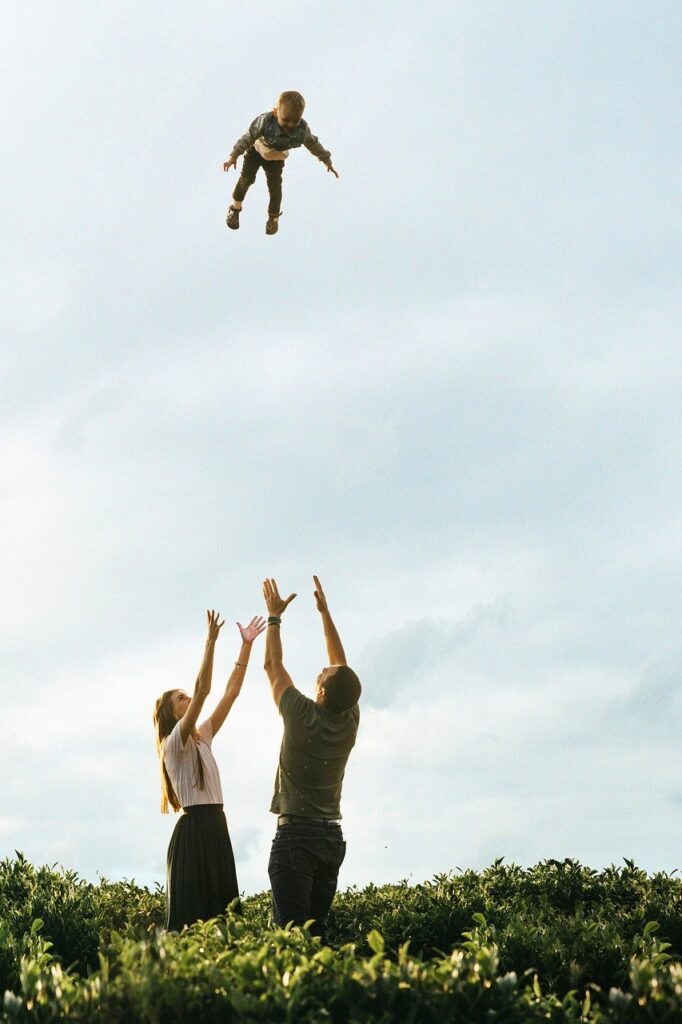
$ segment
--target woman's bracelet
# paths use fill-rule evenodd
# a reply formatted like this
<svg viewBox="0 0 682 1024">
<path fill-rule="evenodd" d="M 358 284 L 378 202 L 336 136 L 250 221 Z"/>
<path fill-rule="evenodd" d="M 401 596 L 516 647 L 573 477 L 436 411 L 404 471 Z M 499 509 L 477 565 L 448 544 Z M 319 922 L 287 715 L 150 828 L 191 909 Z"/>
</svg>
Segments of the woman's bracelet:
<svg viewBox="0 0 682 1024">
<path fill-rule="evenodd" d="M 267 622 L 268 626 L 275 625 L 279 626 L 281 623 L 281 617 L 273 615 L 268 617 L 268 621 Z"/>
<path fill-rule="evenodd" d="M 235 662 L 235 666 L 241 667 L 245 668 L 248 667 L 246 663 L 241 663 L 237 661 Z"/>
</svg>

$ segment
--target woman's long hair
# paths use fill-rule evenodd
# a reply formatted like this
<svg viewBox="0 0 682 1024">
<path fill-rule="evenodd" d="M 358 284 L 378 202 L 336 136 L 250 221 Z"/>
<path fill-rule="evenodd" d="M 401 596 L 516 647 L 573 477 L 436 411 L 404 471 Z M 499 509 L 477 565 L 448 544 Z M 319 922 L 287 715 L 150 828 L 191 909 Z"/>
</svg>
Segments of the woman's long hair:
<svg viewBox="0 0 682 1024">
<path fill-rule="evenodd" d="M 178 721 L 173 714 L 172 697 L 176 690 L 172 689 L 163 693 L 161 697 L 155 703 L 153 718 L 156 731 L 156 748 L 160 759 L 161 771 L 161 813 L 167 815 L 169 804 L 176 813 L 181 807 L 166 768 L 163 755 L 163 742 L 170 734 Z M 203 763 L 198 748 L 200 737 L 195 728 L 191 737 L 196 747 L 199 789 L 204 789 L 204 772 Z"/>
</svg>

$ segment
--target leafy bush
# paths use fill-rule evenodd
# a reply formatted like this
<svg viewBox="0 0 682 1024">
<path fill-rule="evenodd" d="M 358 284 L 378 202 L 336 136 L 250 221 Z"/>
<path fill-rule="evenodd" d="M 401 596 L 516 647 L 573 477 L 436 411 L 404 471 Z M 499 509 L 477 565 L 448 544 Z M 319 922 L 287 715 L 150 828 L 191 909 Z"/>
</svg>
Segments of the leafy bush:
<svg viewBox="0 0 682 1024">
<path fill-rule="evenodd" d="M 132 936 L 139 936 L 162 924 L 165 916 L 165 897 L 160 887 L 154 893 L 131 882 L 110 883 L 103 879 L 98 887 L 79 879 L 74 871 L 60 871 L 47 867 L 34 868 L 20 853 L 15 860 L 0 860 L 0 993 L 16 984 L 19 945 L 22 936 L 30 932 L 35 919 L 43 920 L 42 930 L 62 962 L 85 974 L 98 966 L 101 940 L 114 929 Z"/>
<path fill-rule="evenodd" d="M 159 886 L 151 892 L 130 882 L 89 884 L 66 871 L 32 867 L 22 856 L 0 863 L 0 992 L 6 989 L 0 1019 L 3 1023 L 32 1021 L 181 1022 L 202 1021 L 329 1021 L 333 1024 L 400 1021 L 483 1021 L 503 1024 L 586 1021 L 592 1024 L 682 1020 L 682 881 L 666 874 L 647 875 L 630 863 L 598 873 L 573 861 L 547 861 L 527 870 L 498 861 L 485 871 L 437 876 L 432 882 L 351 889 L 337 895 L 330 923 L 331 947 L 323 947 L 304 929 L 272 929 L 269 894 L 245 898 L 242 909 L 177 933 L 163 932 L 164 896 Z"/>
</svg>

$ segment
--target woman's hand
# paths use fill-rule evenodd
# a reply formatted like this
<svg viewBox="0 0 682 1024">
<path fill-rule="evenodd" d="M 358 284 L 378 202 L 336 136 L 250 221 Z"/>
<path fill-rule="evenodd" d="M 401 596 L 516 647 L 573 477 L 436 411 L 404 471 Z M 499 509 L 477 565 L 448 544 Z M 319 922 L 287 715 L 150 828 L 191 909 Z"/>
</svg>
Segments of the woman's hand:
<svg viewBox="0 0 682 1024">
<path fill-rule="evenodd" d="M 237 157 L 231 157 L 226 161 L 225 161 L 223 165 L 223 169 L 225 172 L 229 171 L 230 167 L 235 167 L 236 170 L 237 162 Z"/>
<path fill-rule="evenodd" d="M 265 630 L 266 626 L 265 620 L 260 616 L 255 616 L 246 627 L 242 626 L 238 621 L 237 623 L 241 636 L 243 642 L 250 644 L 259 634 Z"/>
<path fill-rule="evenodd" d="M 224 624 L 224 620 L 219 623 L 220 613 L 213 611 L 207 611 L 208 629 L 207 643 L 215 644 L 219 634 L 220 630 Z"/>
<path fill-rule="evenodd" d="M 281 616 L 291 601 L 297 596 L 293 592 L 285 601 L 279 594 L 277 585 L 274 579 L 266 579 L 263 584 L 263 592 L 267 608 L 269 615 Z"/>
</svg>

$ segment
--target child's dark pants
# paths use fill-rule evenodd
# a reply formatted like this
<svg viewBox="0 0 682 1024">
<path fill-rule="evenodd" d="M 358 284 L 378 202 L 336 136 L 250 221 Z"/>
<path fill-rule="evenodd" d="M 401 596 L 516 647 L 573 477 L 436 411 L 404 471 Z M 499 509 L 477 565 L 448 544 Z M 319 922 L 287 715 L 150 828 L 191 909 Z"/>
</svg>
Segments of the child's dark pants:
<svg viewBox="0 0 682 1024">
<path fill-rule="evenodd" d="M 281 206 L 282 190 L 282 176 L 284 160 L 266 160 L 262 158 L 255 148 L 252 147 L 245 152 L 240 176 L 233 193 L 233 199 L 242 203 L 249 188 L 255 180 L 258 169 L 263 166 L 266 176 L 269 193 L 269 201 L 268 212 L 269 216 L 279 215 Z"/>
</svg>

